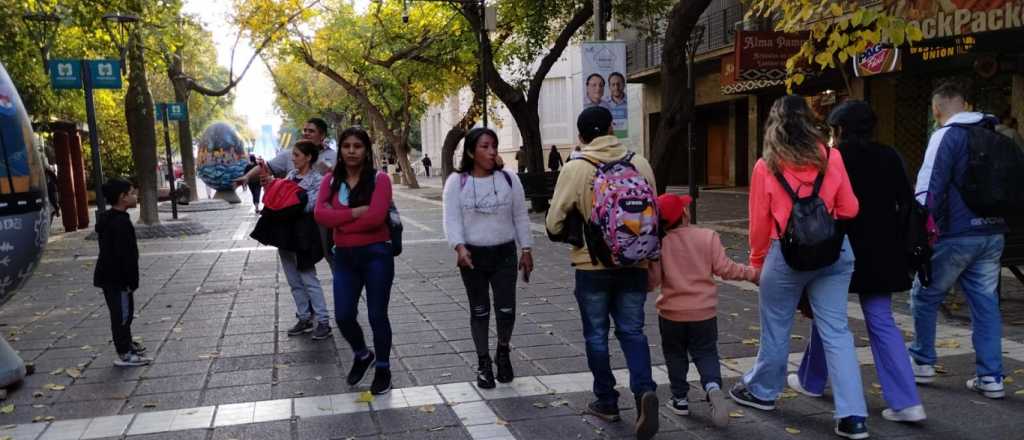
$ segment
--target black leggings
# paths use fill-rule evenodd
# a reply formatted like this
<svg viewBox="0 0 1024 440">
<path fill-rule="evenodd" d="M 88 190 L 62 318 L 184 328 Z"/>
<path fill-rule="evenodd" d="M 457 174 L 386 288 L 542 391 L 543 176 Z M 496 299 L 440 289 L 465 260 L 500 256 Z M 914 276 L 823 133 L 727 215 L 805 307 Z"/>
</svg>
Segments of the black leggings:
<svg viewBox="0 0 1024 440">
<path fill-rule="evenodd" d="M 489 356 L 489 345 L 488 330 L 490 318 L 490 307 L 489 294 L 492 290 L 499 347 L 507 348 L 514 328 L 516 313 L 516 285 L 518 270 L 516 247 L 514 241 L 500 245 L 481 247 L 467 245 L 474 265 L 473 269 L 461 268 L 461 275 L 469 298 L 471 332 L 478 357 Z"/>
</svg>

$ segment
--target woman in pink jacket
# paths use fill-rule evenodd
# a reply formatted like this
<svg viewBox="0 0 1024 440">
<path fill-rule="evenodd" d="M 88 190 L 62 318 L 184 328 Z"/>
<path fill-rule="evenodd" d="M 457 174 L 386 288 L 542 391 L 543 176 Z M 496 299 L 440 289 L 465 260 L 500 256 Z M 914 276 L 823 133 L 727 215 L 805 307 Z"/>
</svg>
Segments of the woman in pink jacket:
<svg viewBox="0 0 1024 440">
<path fill-rule="evenodd" d="M 350 127 L 340 134 L 339 160 L 331 176 L 323 179 L 316 201 L 315 218 L 319 224 L 333 230 L 334 248 L 334 265 L 333 270 L 335 317 L 339 329 L 356 356 L 346 380 L 350 386 L 361 382 L 371 364 L 375 366 L 374 378 L 370 388 L 371 394 L 384 394 L 391 390 L 391 373 L 389 360 L 392 342 L 392 334 L 388 313 L 391 289 L 394 277 L 394 258 L 387 218 L 392 199 L 391 181 L 386 174 L 377 172 L 373 164 L 372 143 L 368 134 L 362 128 Z M 359 299 L 365 287 L 368 319 L 373 332 L 373 341 L 376 354 L 368 348 L 361 327 L 356 319 Z"/>
<path fill-rule="evenodd" d="M 755 365 L 729 393 L 738 404 L 762 410 L 773 410 L 778 396 L 785 387 L 790 337 L 797 305 L 802 293 L 806 289 L 824 345 L 834 396 L 837 435 L 853 439 L 867 438 L 866 418 L 867 412 L 853 338 L 847 322 L 848 289 L 854 268 L 854 256 L 848 241 L 842 237 L 841 249 L 833 262 L 813 270 L 800 270 L 791 266 L 793 254 L 784 255 L 780 239 L 784 237 L 794 206 L 794 194 L 800 198 L 817 196 L 834 219 L 849 219 L 857 215 L 860 206 L 853 192 L 840 152 L 827 147 L 815 125 L 812 112 L 803 97 L 791 95 L 778 99 L 772 107 L 766 125 L 762 158 L 754 166 L 749 197 L 751 265 L 761 270 L 759 300 L 761 331 L 759 351 Z"/>
</svg>

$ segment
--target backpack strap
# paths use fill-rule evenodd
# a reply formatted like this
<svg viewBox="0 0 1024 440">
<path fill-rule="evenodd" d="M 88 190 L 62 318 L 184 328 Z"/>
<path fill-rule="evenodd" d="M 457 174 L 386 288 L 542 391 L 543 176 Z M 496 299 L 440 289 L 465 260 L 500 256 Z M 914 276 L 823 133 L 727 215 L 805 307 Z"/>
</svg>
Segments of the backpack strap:
<svg viewBox="0 0 1024 440">
<path fill-rule="evenodd" d="M 512 179 L 509 173 L 504 170 L 498 170 L 502 175 L 511 189 L 512 185 Z M 469 173 L 460 173 L 460 189 L 464 187 L 467 182 L 469 177 Z"/>
<path fill-rule="evenodd" d="M 819 172 L 815 180 L 812 192 L 811 197 L 815 197 L 818 196 L 821 187 L 825 176 L 825 170 Z M 826 171 L 830 158 L 831 147 L 826 147 Z"/>
</svg>

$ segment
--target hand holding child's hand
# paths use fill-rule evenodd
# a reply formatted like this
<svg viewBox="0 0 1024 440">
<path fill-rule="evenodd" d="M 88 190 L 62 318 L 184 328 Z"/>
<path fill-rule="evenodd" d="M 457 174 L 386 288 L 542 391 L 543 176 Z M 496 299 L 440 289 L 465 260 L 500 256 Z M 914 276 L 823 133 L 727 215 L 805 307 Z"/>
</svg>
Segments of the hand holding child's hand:
<svg viewBox="0 0 1024 440">
<path fill-rule="evenodd" d="M 760 280 L 762 272 L 762 268 L 754 268 L 754 276 L 752 280 L 752 282 L 756 285 L 760 286 Z"/>
</svg>

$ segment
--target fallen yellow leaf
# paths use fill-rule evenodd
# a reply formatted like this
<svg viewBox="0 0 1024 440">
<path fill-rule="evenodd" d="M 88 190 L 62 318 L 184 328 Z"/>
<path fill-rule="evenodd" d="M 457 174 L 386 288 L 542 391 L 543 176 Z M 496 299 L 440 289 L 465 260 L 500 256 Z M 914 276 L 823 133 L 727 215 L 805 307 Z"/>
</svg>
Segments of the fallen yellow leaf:
<svg viewBox="0 0 1024 440">
<path fill-rule="evenodd" d="M 433 413 L 437 410 L 436 409 L 435 405 L 423 405 L 418 408 L 419 411 L 425 413 Z"/>
<path fill-rule="evenodd" d="M 360 403 L 369 403 L 373 401 L 374 399 L 373 395 L 368 391 L 362 391 L 364 392 L 360 393 L 356 401 Z"/>
<path fill-rule="evenodd" d="M 5 414 L 9 414 L 13 413 L 15 409 L 15 405 L 13 404 L 8 404 L 1 407 L 0 408 L 0 413 Z"/>
<path fill-rule="evenodd" d="M 48 390 L 57 391 L 61 391 L 67 388 L 63 385 L 61 385 L 50 383 L 47 384 L 43 386 L 43 388 Z"/>
<path fill-rule="evenodd" d="M 1014 378 L 1009 376 L 1005 376 L 1007 377 L 1004 377 L 1003 382 L 1008 384 L 1010 383 L 1014 383 Z"/>
<path fill-rule="evenodd" d="M 733 412 L 729 412 L 729 417 L 734 418 L 741 418 L 745 416 L 743 412 L 741 411 L 731 411 Z"/>
<path fill-rule="evenodd" d="M 509 424 L 509 422 L 505 420 L 500 418 L 496 418 L 496 424 L 502 426 L 508 426 Z"/>
<path fill-rule="evenodd" d="M 785 430 L 788 433 L 794 435 L 799 434 L 801 431 L 798 429 L 790 427 L 786 427 Z"/>
<path fill-rule="evenodd" d="M 81 370 L 77 368 L 69 368 L 65 370 L 65 372 L 69 377 L 76 379 L 81 377 Z"/>
</svg>

